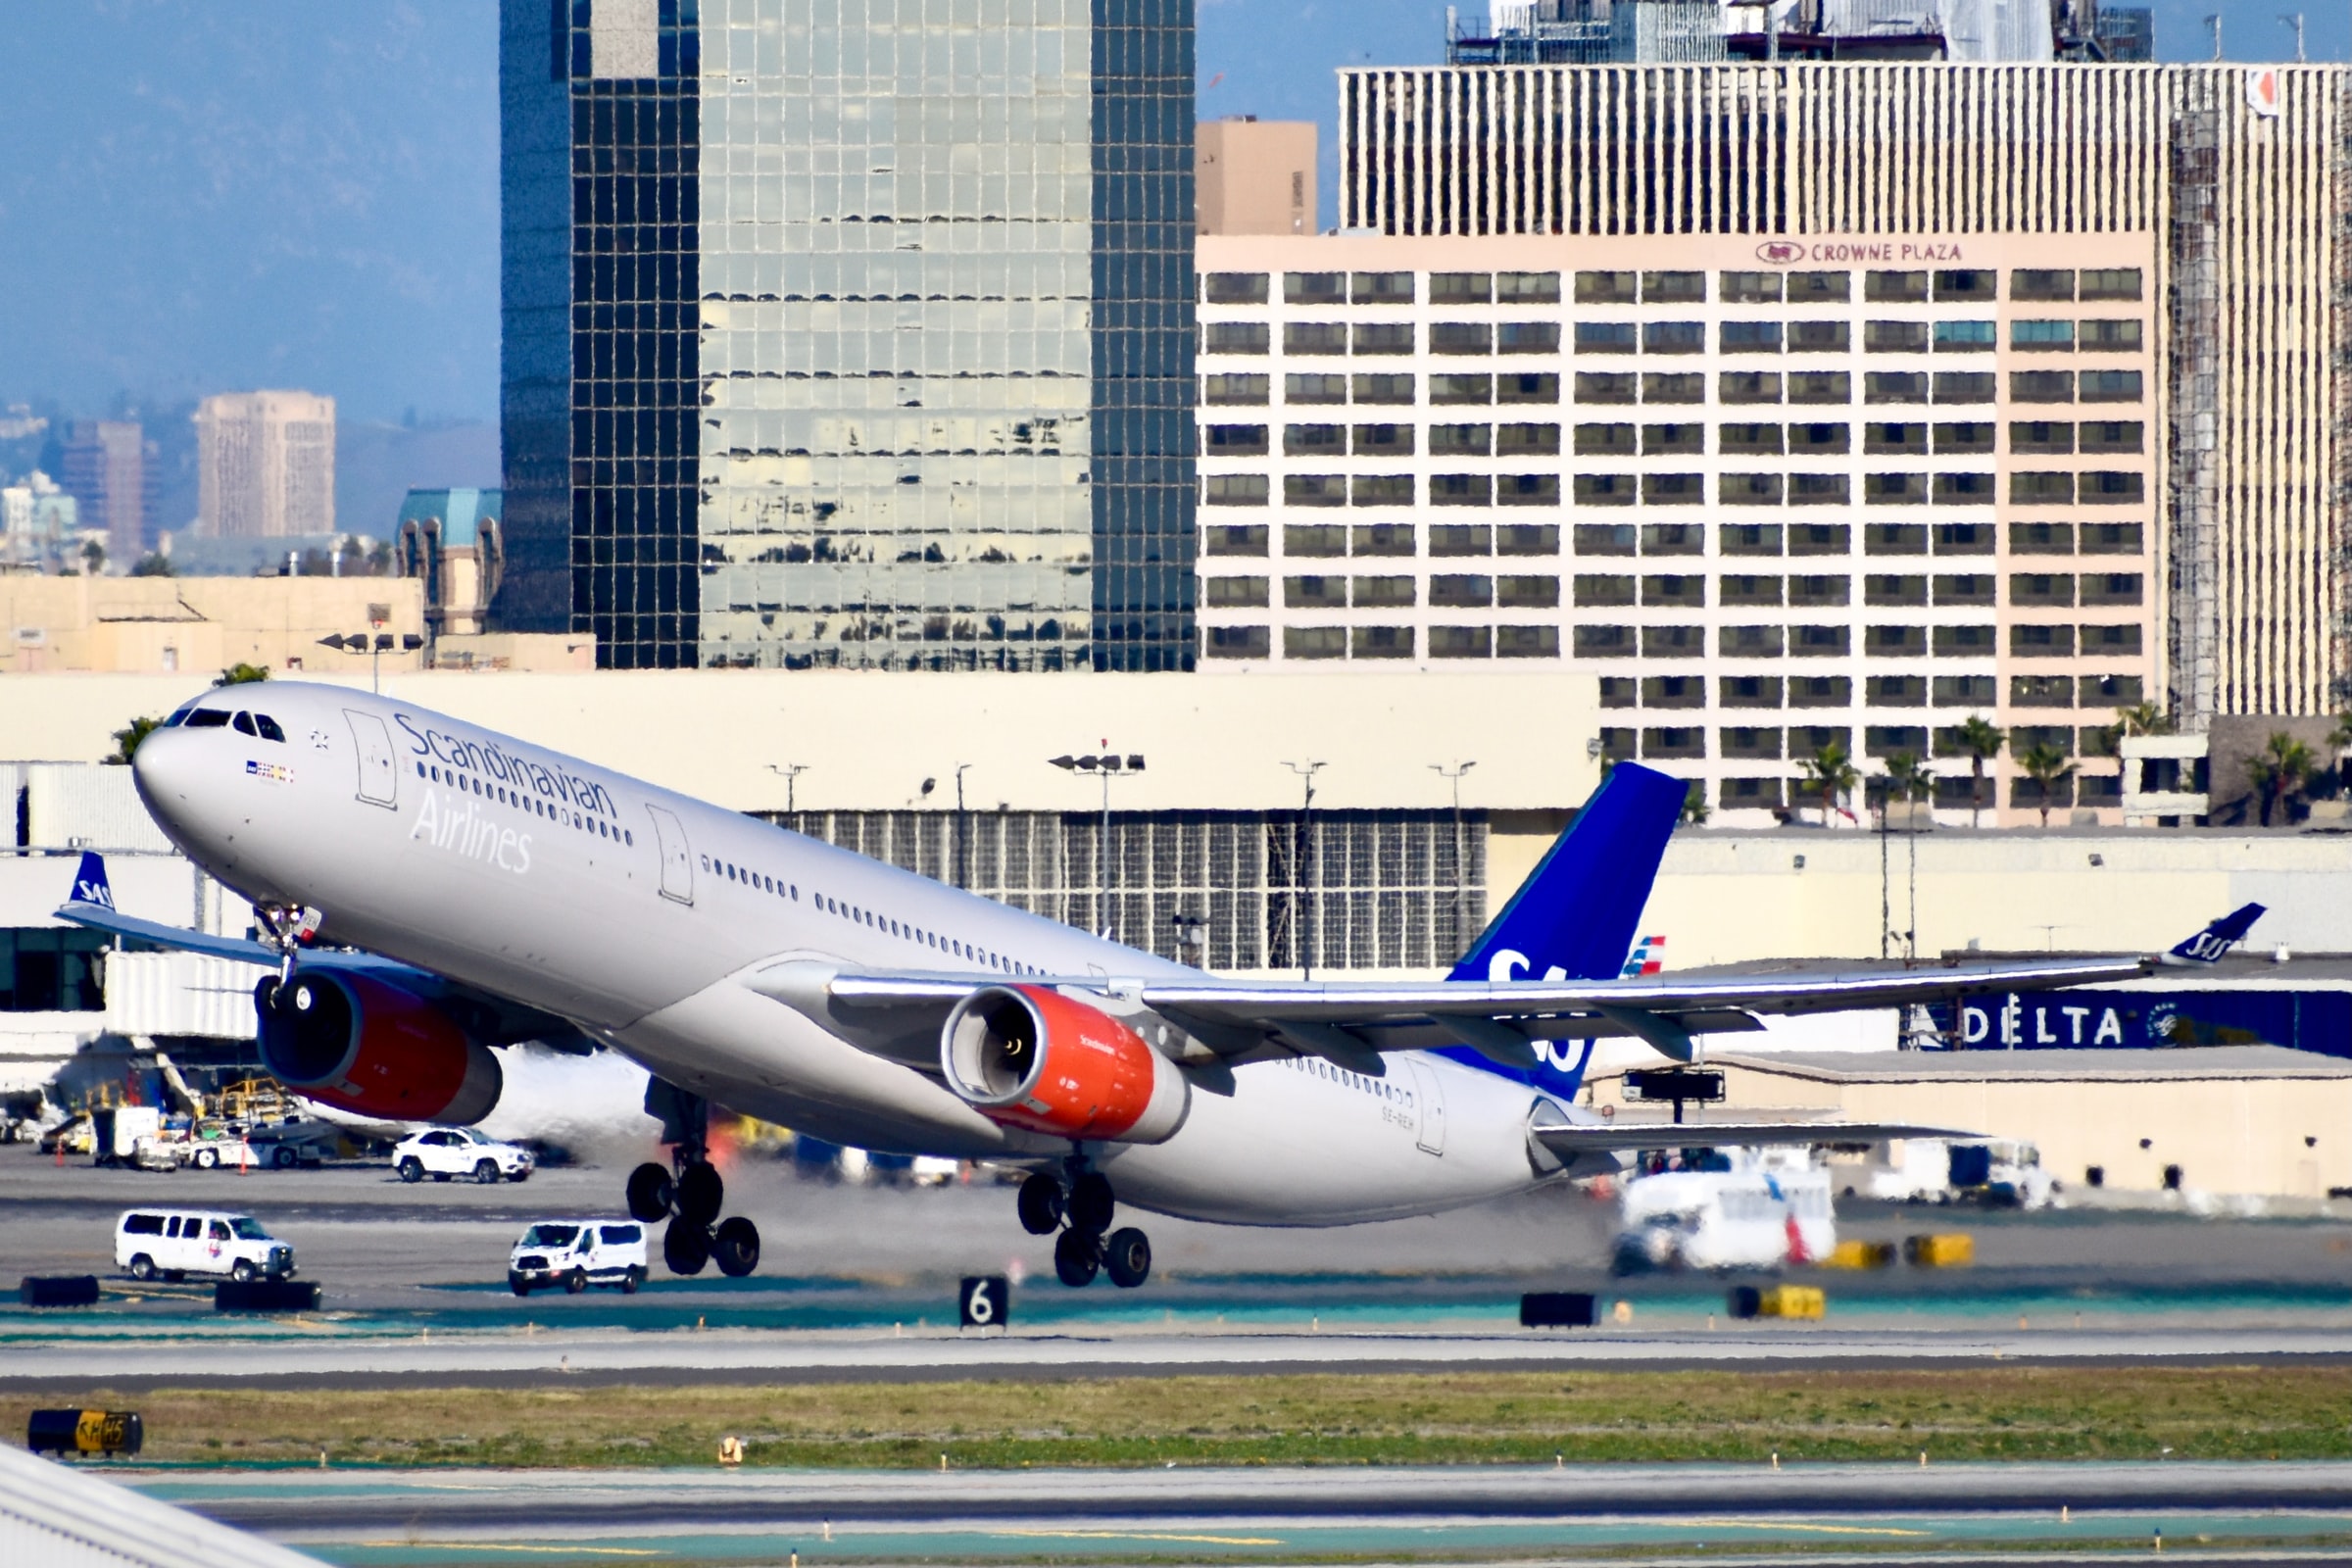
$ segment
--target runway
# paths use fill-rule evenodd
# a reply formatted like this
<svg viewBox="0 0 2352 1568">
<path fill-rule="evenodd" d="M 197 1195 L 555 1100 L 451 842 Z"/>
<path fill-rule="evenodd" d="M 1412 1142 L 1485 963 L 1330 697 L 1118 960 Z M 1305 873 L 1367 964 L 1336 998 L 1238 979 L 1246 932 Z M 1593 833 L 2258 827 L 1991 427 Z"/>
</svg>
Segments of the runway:
<svg viewBox="0 0 2352 1568">
<path fill-rule="evenodd" d="M 961 1379 L 1487 1370 L 1934 1366 L 2005 1363 L 2144 1365 L 2352 1360 L 2352 1334 L 2340 1331 L 2218 1331 L 1925 1333 L 1795 1326 L 1690 1333 L 1194 1332 L 1190 1333 L 787 1333 L 753 1331 L 566 1332 L 359 1337 L 295 1325 L 263 1339 L 223 1334 L 134 1343 L 111 1337 L 8 1345 L 0 1388 L 226 1386 L 364 1386 L 413 1383 L 501 1386 L 611 1382 L 645 1384 L 946 1381 Z"/>
<path fill-rule="evenodd" d="M 2335 1554 L 2352 1542 L 2352 1464 L 2147 1464 L 1904 1466 L 1619 1466 L 859 1473 L 788 1471 L 269 1473 L 137 1476 L 140 1490 L 354 1567 L 512 1561 L 519 1548 L 538 1561 L 750 1562 L 1028 1559 L 1093 1561 L 1171 1557 L 1269 1561 L 1370 1553 L 1388 1559 L 1505 1560 L 1585 1552 L 1655 1561 L 1696 1550 L 1719 1562 L 1744 1549 L 1887 1562 L 1914 1551 L 1947 1562 L 2032 1550 L 2039 1561 L 2117 1548 L 2144 1555 L 2157 1536 L 2197 1561 L 2203 1548 Z"/>
</svg>

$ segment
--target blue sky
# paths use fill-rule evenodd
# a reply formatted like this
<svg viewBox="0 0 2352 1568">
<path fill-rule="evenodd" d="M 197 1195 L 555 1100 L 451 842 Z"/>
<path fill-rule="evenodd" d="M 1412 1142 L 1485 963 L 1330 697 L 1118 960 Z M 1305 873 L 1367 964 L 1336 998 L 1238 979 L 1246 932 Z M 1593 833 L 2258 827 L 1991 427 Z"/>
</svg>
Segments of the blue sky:
<svg viewBox="0 0 2352 1568">
<path fill-rule="evenodd" d="M 488 0 L 15 0 L 0 26 L 14 68 L 0 109 L 0 401 L 48 400 L 67 413 L 105 413 L 123 397 L 158 405 L 229 388 L 292 385 L 333 394 L 351 419 L 496 417 L 498 255 L 495 6 Z M 1431 62 L 1440 52 L 1445 6 L 1424 0 L 1200 0 L 1200 113 L 1315 120 L 1329 136 L 1338 66 Z M 2159 6 L 2159 46 L 2168 58 L 2204 58 L 2210 46 L 2201 16 L 2227 10 L 2226 52 L 2241 60 L 2291 58 L 2292 37 L 2276 11 L 2195 0 Z M 2311 57 L 2342 61 L 2352 46 L 2352 17 L 2340 6 L 2310 14 Z"/>
</svg>

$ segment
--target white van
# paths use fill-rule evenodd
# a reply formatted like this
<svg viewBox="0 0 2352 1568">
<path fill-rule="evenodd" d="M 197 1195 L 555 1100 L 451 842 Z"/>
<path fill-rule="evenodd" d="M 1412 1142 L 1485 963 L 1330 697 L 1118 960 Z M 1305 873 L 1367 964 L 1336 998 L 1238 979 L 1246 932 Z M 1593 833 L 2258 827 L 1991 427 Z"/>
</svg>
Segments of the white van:
<svg viewBox="0 0 2352 1568">
<path fill-rule="evenodd" d="M 291 1278 L 296 1271 L 292 1246 L 274 1239 L 251 1216 L 216 1211 L 134 1209 L 120 1215 L 115 1242 L 115 1264 L 142 1282 L 161 1275 L 174 1281 L 190 1273 L 224 1276 L 243 1282 L 257 1278 Z"/>
<path fill-rule="evenodd" d="M 1828 1171 L 1807 1151 L 1728 1149 L 1673 1163 L 1672 1168 L 1637 1175 L 1626 1183 L 1621 1201 L 1621 1229 L 1613 1246 L 1612 1271 L 1619 1274 L 1677 1269 L 1767 1269 L 1820 1262 L 1836 1248 L 1836 1223 Z"/>
<path fill-rule="evenodd" d="M 515 1296 L 527 1296 L 535 1287 L 559 1285 L 575 1295 L 593 1284 L 616 1287 L 633 1295 L 648 1277 L 646 1228 L 634 1220 L 583 1220 L 540 1221 L 530 1226 L 510 1254 L 509 1283 Z"/>
</svg>

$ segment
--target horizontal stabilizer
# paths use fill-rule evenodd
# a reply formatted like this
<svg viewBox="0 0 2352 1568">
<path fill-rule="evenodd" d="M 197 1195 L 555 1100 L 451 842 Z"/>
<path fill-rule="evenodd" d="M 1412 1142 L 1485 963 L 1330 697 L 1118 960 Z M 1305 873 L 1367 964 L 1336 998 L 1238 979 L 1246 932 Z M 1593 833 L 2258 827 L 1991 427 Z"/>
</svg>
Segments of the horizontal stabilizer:
<svg viewBox="0 0 2352 1568">
<path fill-rule="evenodd" d="M 1978 1140 L 1981 1135 L 1951 1129 L 1889 1123 L 1743 1122 L 1709 1120 L 1685 1123 L 1622 1123 L 1537 1127 L 1532 1133 L 1549 1152 L 1564 1158 L 1587 1153 L 1693 1148 L 1860 1146 L 1899 1139 Z"/>
</svg>

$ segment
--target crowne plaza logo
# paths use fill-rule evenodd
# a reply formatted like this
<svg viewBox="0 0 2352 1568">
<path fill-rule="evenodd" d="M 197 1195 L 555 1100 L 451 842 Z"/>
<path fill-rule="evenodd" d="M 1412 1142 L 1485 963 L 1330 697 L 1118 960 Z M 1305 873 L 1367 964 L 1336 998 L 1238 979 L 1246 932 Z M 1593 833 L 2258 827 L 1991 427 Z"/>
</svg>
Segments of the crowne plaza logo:
<svg viewBox="0 0 2352 1568">
<path fill-rule="evenodd" d="M 1782 266 L 1791 265 L 1804 259 L 1804 247 L 1797 242 L 1783 240 L 1763 242 L 1756 249 L 1756 255 L 1759 260 L 1769 265 Z"/>
</svg>

